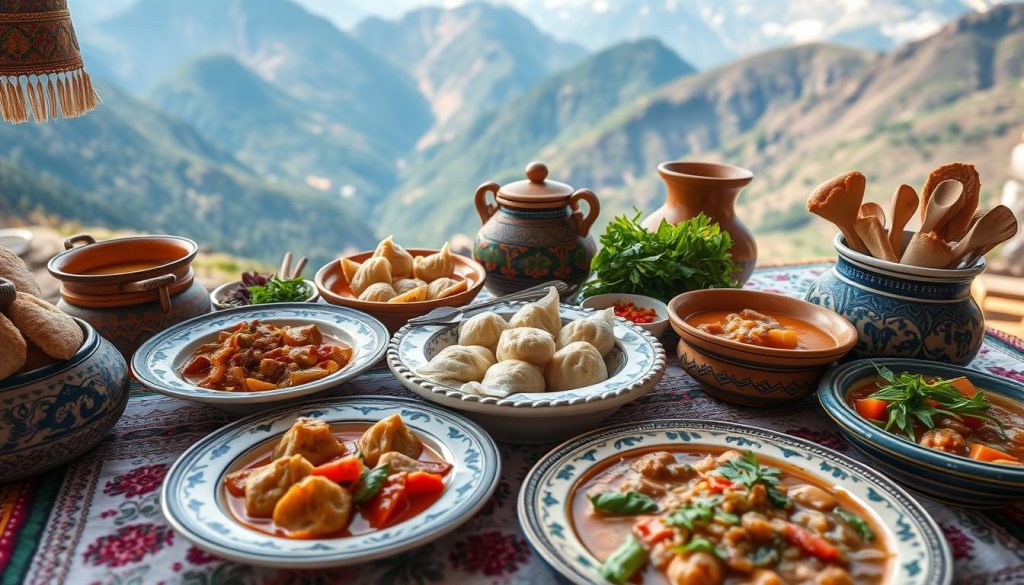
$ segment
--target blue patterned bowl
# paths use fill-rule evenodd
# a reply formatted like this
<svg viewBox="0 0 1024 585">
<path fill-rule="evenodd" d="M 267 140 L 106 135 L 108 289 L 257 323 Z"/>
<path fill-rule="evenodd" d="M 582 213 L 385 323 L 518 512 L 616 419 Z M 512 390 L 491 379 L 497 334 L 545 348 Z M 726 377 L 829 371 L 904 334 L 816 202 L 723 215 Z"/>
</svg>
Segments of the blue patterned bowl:
<svg viewBox="0 0 1024 585">
<path fill-rule="evenodd" d="M 350 399 L 309 401 L 242 419 L 211 433 L 181 455 L 169 471 L 162 487 L 161 502 L 163 513 L 173 528 L 192 543 L 220 557 L 249 564 L 291 569 L 323 568 L 360 563 L 391 556 L 427 543 L 454 530 L 467 521 L 488 501 L 499 480 L 501 459 L 494 441 L 479 427 L 456 414 L 418 400 L 392 397 L 355 397 Z M 279 439 L 299 416 L 319 418 L 333 424 L 374 423 L 393 414 L 399 414 L 420 439 L 454 467 L 446 477 L 446 488 L 440 499 L 416 516 L 385 529 L 357 536 L 319 539 L 287 539 L 252 530 L 234 520 L 221 491 L 224 476 L 244 465 L 251 451 Z"/>
<path fill-rule="evenodd" d="M 858 253 L 848 248 L 839 233 L 833 242 L 838 254 L 837 264 L 822 274 L 806 295 L 806 301 L 834 310 L 852 323 L 858 331 L 858 341 L 850 357 L 896 357 L 931 360 L 963 365 L 972 361 L 980 349 L 985 331 L 983 312 L 971 296 L 972 281 L 986 269 L 983 257 L 971 268 L 956 270 L 922 268 L 885 261 Z"/>
<path fill-rule="evenodd" d="M 125 409 L 129 395 L 128 369 L 121 354 L 84 321 L 76 319 L 85 333 L 85 343 L 71 359 L 8 378 L 0 384 L 0 482 L 21 479 L 53 468 L 77 458 L 101 441 L 115 424 Z"/>
<path fill-rule="evenodd" d="M 573 583 L 584 585 L 606 582 L 598 572 L 600 561 L 584 546 L 572 526 L 572 495 L 577 485 L 591 469 L 610 459 L 618 459 L 625 450 L 682 447 L 705 447 L 750 450 L 759 455 L 787 463 L 824 484 L 834 486 L 874 515 L 893 554 L 886 585 L 943 585 L 953 582 L 952 553 L 939 528 L 922 506 L 891 481 L 869 467 L 815 443 L 770 430 L 724 422 L 678 419 L 624 424 L 588 433 L 561 444 L 541 459 L 529 473 L 519 494 L 518 513 L 520 523 L 528 539 L 540 555 L 556 570 Z"/>
<path fill-rule="evenodd" d="M 887 367 L 895 373 L 909 372 L 946 378 L 965 376 L 978 387 L 1024 403 L 1024 385 L 966 368 L 921 360 L 877 359 L 849 362 L 831 370 L 821 380 L 818 396 L 824 410 L 837 424 L 841 432 L 883 472 L 912 489 L 933 498 L 953 505 L 978 508 L 1001 507 L 1024 499 L 1024 467 L 983 463 L 921 446 L 904 437 L 887 432 L 864 419 L 849 406 L 845 399 L 849 391 L 877 374 L 873 364 Z"/>
</svg>

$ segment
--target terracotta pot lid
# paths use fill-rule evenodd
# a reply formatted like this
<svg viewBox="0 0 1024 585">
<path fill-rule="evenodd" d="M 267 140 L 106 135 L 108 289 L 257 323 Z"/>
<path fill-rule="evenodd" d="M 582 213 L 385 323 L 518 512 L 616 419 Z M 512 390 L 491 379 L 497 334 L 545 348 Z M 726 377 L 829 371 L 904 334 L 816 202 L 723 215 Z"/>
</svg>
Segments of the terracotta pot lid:
<svg viewBox="0 0 1024 585">
<path fill-rule="evenodd" d="M 540 162 L 532 162 L 524 169 L 527 179 L 510 183 L 502 186 L 497 195 L 501 202 L 516 206 L 516 204 L 525 204 L 529 206 L 566 204 L 574 191 L 573 187 L 564 183 L 547 179 L 548 169 L 546 165 Z"/>
</svg>

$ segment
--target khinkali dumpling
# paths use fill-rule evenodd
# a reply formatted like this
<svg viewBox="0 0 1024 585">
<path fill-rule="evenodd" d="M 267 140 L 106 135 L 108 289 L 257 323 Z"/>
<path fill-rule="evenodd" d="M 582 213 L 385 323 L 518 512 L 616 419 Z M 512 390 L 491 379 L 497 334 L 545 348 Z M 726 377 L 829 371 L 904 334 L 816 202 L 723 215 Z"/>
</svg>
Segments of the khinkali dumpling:
<svg viewBox="0 0 1024 585">
<path fill-rule="evenodd" d="M 543 366 L 551 359 L 556 350 L 554 339 L 551 334 L 544 330 L 530 327 L 516 327 L 502 332 L 497 345 L 496 354 L 498 361 L 513 360 L 520 360 Z"/>
<path fill-rule="evenodd" d="M 375 467 L 380 456 L 387 452 L 395 451 L 416 459 L 421 455 L 423 448 L 422 443 L 405 424 L 400 415 L 394 414 L 374 424 L 363 434 L 358 441 L 359 452 L 362 454 L 364 463 L 370 467 Z"/>
<path fill-rule="evenodd" d="M 413 256 L 401 246 L 395 243 L 392 236 L 388 236 L 377 245 L 372 257 L 381 257 L 385 258 L 389 261 L 391 269 L 392 278 L 408 277 L 413 274 Z"/>
<path fill-rule="evenodd" d="M 494 312 L 485 312 L 475 315 L 460 324 L 458 344 L 463 345 L 473 345 L 486 347 L 495 352 L 500 337 L 503 332 L 511 327 L 506 320 Z"/>
<path fill-rule="evenodd" d="M 458 292 L 463 292 L 459 288 L 465 289 L 466 284 L 464 280 L 458 280 L 447 277 L 443 277 L 429 283 L 427 296 L 430 300 L 444 298 Z"/>
<path fill-rule="evenodd" d="M 428 286 L 424 285 L 416 288 L 411 289 L 389 300 L 389 303 L 421 302 L 427 300 Z"/>
<path fill-rule="evenodd" d="M 600 352 L 588 342 L 578 341 L 573 342 L 558 350 L 545 369 L 545 378 L 548 391 L 559 391 L 576 389 L 605 381 L 608 377 L 606 365 Z"/>
<path fill-rule="evenodd" d="M 557 336 L 562 328 L 562 324 L 559 314 L 559 296 L 555 287 L 549 287 L 547 294 L 542 299 L 524 306 L 508 321 L 512 327 L 529 327 L 542 329 L 548 332 L 553 336 Z"/>
<path fill-rule="evenodd" d="M 398 295 L 390 283 L 383 282 L 376 282 L 367 287 L 359 296 L 359 300 L 374 302 L 386 302 Z"/>
<path fill-rule="evenodd" d="M 313 465 L 318 465 L 345 453 L 346 447 L 333 434 L 329 425 L 322 420 L 303 417 L 299 417 L 281 439 L 273 452 L 273 459 L 291 456 L 296 454 L 301 455 Z"/>
<path fill-rule="evenodd" d="M 448 243 L 445 243 L 441 250 L 433 255 L 414 257 L 414 271 L 415 277 L 425 281 L 430 282 L 443 277 L 450 277 L 454 271 L 454 260 Z"/>
<path fill-rule="evenodd" d="M 259 517 L 271 517 L 278 501 L 292 485 L 309 475 L 313 469 L 313 465 L 301 455 L 290 455 L 292 456 L 279 458 L 264 466 L 257 468 L 246 478 L 245 491 L 245 501 L 246 511 L 250 516 Z"/>
<path fill-rule="evenodd" d="M 392 286 L 396 293 L 400 295 L 423 286 L 428 286 L 428 283 L 415 278 L 400 278 L 393 281 Z"/>
<path fill-rule="evenodd" d="M 482 380 L 488 369 L 496 362 L 494 355 L 489 348 L 473 345 L 468 346 L 458 345 L 453 345 L 445 348 L 433 357 L 428 364 L 416 370 L 417 374 L 444 384 L 453 385 L 459 383 Z"/>
<path fill-rule="evenodd" d="M 390 263 L 386 258 L 380 257 L 371 257 L 362 263 L 358 270 L 349 282 L 349 287 L 354 295 L 358 297 L 371 285 L 378 282 L 391 283 L 392 279 L 391 274 Z"/>
<path fill-rule="evenodd" d="M 351 493 L 327 478 L 319 476 L 308 476 L 297 483 L 291 485 L 274 507 L 272 519 L 274 523 L 290 531 L 292 536 L 314 538 L 341 532 L 348 525 L 353 505 Z"/>
<path fill-rule="evenodd" d="M 503 398 L 513 393 L 543 392 L 545 388 L 545 382 L 543 373 L 540 367 L 531 363 L 519 360 L 501 361 L 490 367 L 481 382 L 471 382 L 463 385 L 460 391 L 470 394 Z"/>
<path fill-rule="evenodd" d="M 607 308 L 585 318 L 573 321 L 562 327 L 557 340 L 559 349 L 574 342 L 583 341 L 590 343 L 600 352 L 602 356 L 607 355 L 615 345 L 614 328 L 615 317 L 613 308 Z"/>
</svg>

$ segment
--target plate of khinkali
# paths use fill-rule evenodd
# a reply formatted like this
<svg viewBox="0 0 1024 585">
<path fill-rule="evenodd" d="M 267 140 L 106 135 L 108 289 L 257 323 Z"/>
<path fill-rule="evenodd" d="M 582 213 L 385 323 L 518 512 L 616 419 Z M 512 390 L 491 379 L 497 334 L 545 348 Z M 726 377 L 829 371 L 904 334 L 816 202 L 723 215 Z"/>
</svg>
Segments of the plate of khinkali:
<svg viewBox="0 0 1024 585">
<path fill-rule="evenodd" d="M 389 368 L 406 387 L 426 399 L 464 412 L 490 431 L 499 440 L 532 443 L 552 442 L 592 428 L 624 404 L 649 392 L 662 377 L 666 368 L 665 352 L 656 338 L 628 321 L 615 317 L 612 308 L 599 311 L 561 304 L 553 287 L 544 298 L 531 303 L 515 302 L 476 310 L 468 309 L 459 323 L 440 325 L 406 325 L 393 336 L 387 356 Z"/>
</svg>

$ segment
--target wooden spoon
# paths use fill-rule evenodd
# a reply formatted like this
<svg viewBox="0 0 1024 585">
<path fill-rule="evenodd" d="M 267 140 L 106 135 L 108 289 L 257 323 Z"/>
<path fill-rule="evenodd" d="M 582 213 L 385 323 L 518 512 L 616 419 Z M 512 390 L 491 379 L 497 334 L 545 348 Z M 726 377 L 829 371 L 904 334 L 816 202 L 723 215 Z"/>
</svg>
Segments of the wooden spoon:
<svg viewBox="0 0 1024 585">
<path fill-rule="evenodd" d="M 952 249 L 952 258 L 948 266 L 955 267 L 968 252 L 986 247 L 993 247 L 1015 235 L 1018 228 L 1017 220 L 1010 209 L 1002 205 L 995 207 L 979 219 L 969 231 Z"/>
<path fill-rule="evenodd" d="M 288 278 L 288 275 L 291 269 L 292 253 L 288 250 L 284 255 L 279 269 L 278 274 L 280 278 Z"/>
<path fill-rule="evenodd" d="M 960 211 L 964 204 L 963 195 L 963 185 L 958 181 L 950 179 L 942 182 L 936 187 L 927 203 L 922 224 L 919 232 L 923 233 L 932 232 L 937 232 Z"/>
<path fill-rule="evenodd" d="M 864 202 L 861 206 L 858 214 L 858 218 L 875 217 L 883 228 L 884 229 L 886 222 L 886 215 L 881 205 L 875 202 Z"/>
<path fill-rule="evenodd" d="M 294 279 L 300 277 L 302 273 L 308 262 L 308 257 L 303 256 L 297 263 L 295 268 L 289 278 Z"/>
<path fill-rule="evenodd" d="M 987 254 L 995 245 L 985 246 L 970 251 L 960 260 L 960 267 L 965 267 L 973 265 L 979 257 Z M 974 227 L 978 220 L 990 211 L 990 209 L 978 209 L 974 214 L 968 227 L 968 231 Z"/>
<path fill-rule="evenodd" d="M 888 240 L 891 248 L 898 257 L 901 255 L 905 226 L 914 214 L 919 204 L 919 198 L 913 187 L 903 184 L 895 192 L 892 199 L 890 211 L 891 224 L 888 234 Z"/>
<path fill-rule="evenodd" d="M 864 243 L 871 254 L 876 258 L 892 262 L 899 262 L 889 243 L 884 229 L 876 216 L 859 217 L 855 223 L 855 231 Z"/>
<path fill-rule="evenodd" d="M 867 180 L 863 174 L 857 171 L 849 171 L 830 180 L 818 186 L 807 201 L 807 210 L 833 223 L 842 232 L 848 247 L 860 253 L 867 253 L 867 249 L 854 230 L 854 225 L 862 202 Z"/>
<path fill-rule="evenodd" d="M 949 245 L 936 232 L 918 232 L 911 239 L 900 261 L 901 264 L 930 268 L 946 268 L 952 260 L 952 251 Z"/>
</svg>

